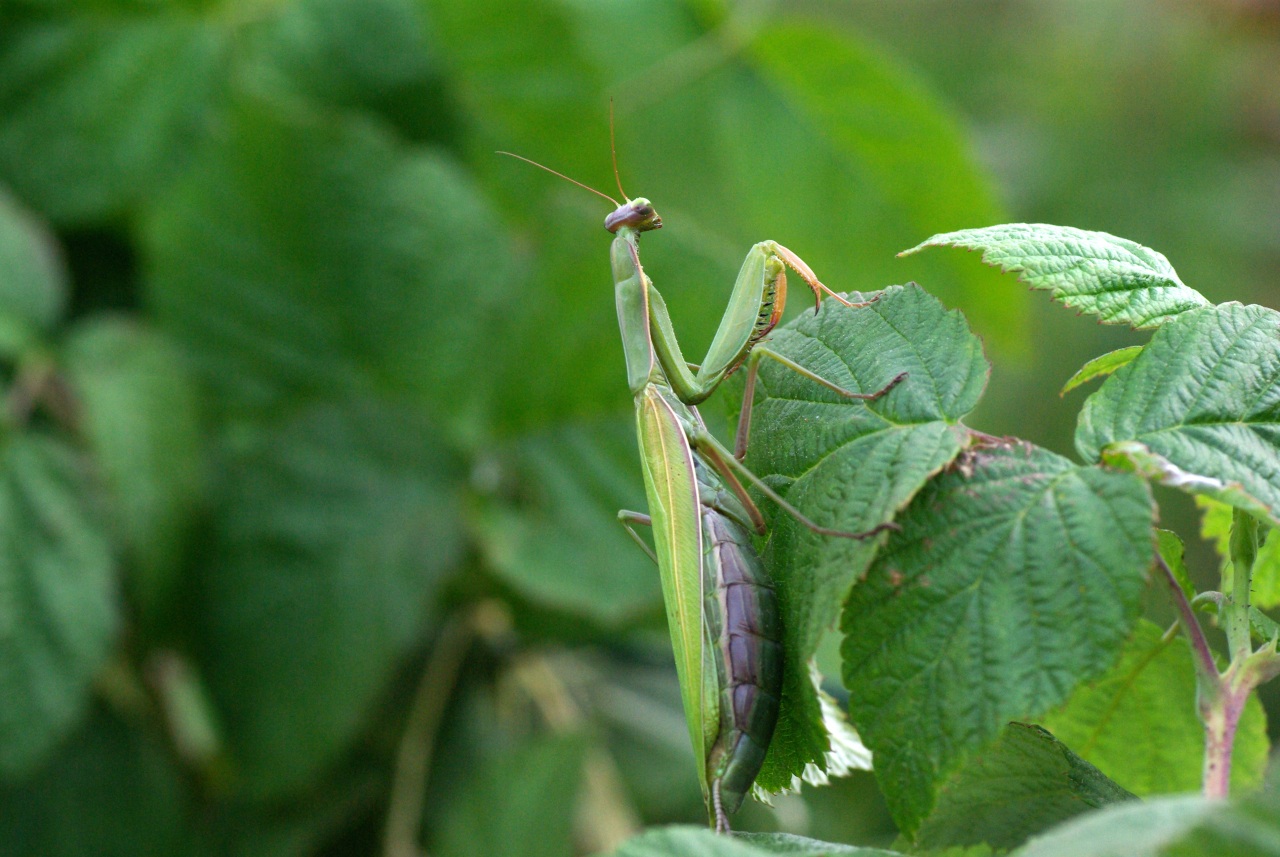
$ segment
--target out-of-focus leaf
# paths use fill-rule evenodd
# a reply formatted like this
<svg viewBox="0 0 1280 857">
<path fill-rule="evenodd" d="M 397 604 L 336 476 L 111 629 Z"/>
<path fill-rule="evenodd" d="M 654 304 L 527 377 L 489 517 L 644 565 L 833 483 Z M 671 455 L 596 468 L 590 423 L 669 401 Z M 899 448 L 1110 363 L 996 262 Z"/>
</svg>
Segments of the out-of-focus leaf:
<svg viewBox="0 0 1280 857">
<path fill-rule="evenodd" d="M 92 678 L 105 659 L 118 622 L 113 561 L 105 532 L 90 505 L 94 497 L 85 462 L 63 444 L 40 436 L 12 433 L 0 438 L 0 594 L 0 760 L 0 776 L 20 775 L 38 764 L 84 712 Z"/>
<path fill-rule="evenodd" d="M 1196 679 L 1190 651 L 1182 639 L 1163 642 L 1161 628 L 1141 619 L 1118 661 L 1107 674 L 1078 688 L 1065 705 L 1041 720 L 1049 730 L 1127 789 L 1141 796 L 1194 791 L 1200 787 L 1205 734 L 1197 713 Z M 1234 746 L 1231 779 L 1233 789 L 1252 789 L 1261 784 L 1269 750 L 1265 715 L 1257 697 L 1250 697 L 1240 720 Z"/>
<path fill-rule="evenodd" d="M 1208 801 L 1198 796 L 1165 797 L 1103 811 L 1069 823 L 1014 853 L 1013 857 L 1228 857 L 1280 857 L 1280 801 L 1274 791 L 1262 791 L 1228 803 Z"/>
<path fill-rule="evenodd" d="M 364 110 L 384 118 L 414 140 L 437 134 L 443 106 L 440 99 L 437 64 L 421 6 L 413 0 L 299 0 L 283 5 L 276 19 L 265 26 L 255 59 L 280 87 L 294 94 L 308 96 L 323 104 Z"/>
<path fill-rule="evenodd" d="M 495 759 L 479 771 L 441 827 L 431 852 L 446 857 L 501 854 L 513 857 L 569 857 L 573 854 L 572 821 L 581 781 L 586 743 L 580 735 L 564 735 L 528 743 L 510 756 Z"/>
<path fill-rule="evenodd" d="M 80 427 L 89 441 L 94 460 L 109 488 L 109 508 L 133 562 L 131 590 L 144 617 L 153 621 L 167 604 L 203 487 L 202 450 L 196 391 L 171 344 L 148 328 L 122 318 L 101 318 L 75 327 L 64 346 L 63 361 L 79 407 Z"/>
<path fill-rule="evenodd" d="M 1060 391 L 1059 395 L 1063 395 L 1089 381 L 1102 376 L 1110 375 L 1119 368 L 1132 361 L 1142 351 L 1142 346 L 1130 346 L 1107 353 L 1089 361 L 1066 382 Z"/>
<path fill-rule="evenodd" d="M 15 857 L 133 857 L 140 854 L 177 857 L 186 813 L 186 791 L 180 774 L 159 741 L 105 712 L 97 712 L 36 773 L 0 787 L 0 854 Z"/>
<path fill-rule="evenodd" d="M 0 356 L 11 357 L 21 352 L 30 342 L 36 331 L 47 331 L 60 319 L 66 300 L 65 275 L 51 236 L 0 186 Z"/>
<path fill-rule="evenodd" d="M 1104 459 L 1133 467 L 1150 478 L 1192 493 L 1204 493 L 1280 523 L 1280 356 L 1280 311 L 1231 303 L 1187 311 L 1158 330 L 1139 356 L 1116 372 L 1085 402 L 1076 431 L 1076 447 L 1087 461 Z"/>
<path fill-rule="evenodd" d="M 225 58 L 227 33 L 214 20 L 186 14 L 167 15 L 162 4 L 128 14 L 65 14 L 57 18 L 14 26 L 0 37 L 0 177 L 30 204 L 60 222 L 102 220 L 144 197 L 185 161 L 205 109 L 214 97 Z"/>
<path fill-rule="evenodd" d="M 289 397 L 363 394 L 372 388 L 426 402 L 443 422 L 468 439 L 482 429 L 494 354 L 502 343 L 492 338 L 495 306 L 512 271 L 503 237 L 486 205 L 463 174 L 442 156 L 403 148 L 374 128 L 335 116 L 322 117 L 299 107 L 242 99 L 231 112 L 227 125 L 200 154 L 199 165 L 152 212 L 143 234 L 149 257 L 148 292 L 165 327 L 187 350 L 221 412 L 242 415 L 281 407 Z"/>
<path fill-rule="evenodd" d="M 788 22 L 763 26 L 752 43 L 751 60 L 790 112 L 812 126 L 816 144 L 829 150 L 823 166 L 800 176 L 796 187 L 787 175 L 774 177 L 766 166 L 755 174 L 771 201 L 785 196 L 792 229 L 808 229 L 815 242 L 804 250 L 839 287 L 866 290 L 881 285 L 871 278 L 880 275 L 883 282 L 900 281 L 903 273 L 887 269 L 897 248 L 887 246 L 892 237 L 910 235 L 909 241 L 944 224 L 984 223 L 1001 216 L 986 175 L 975 161 L 960 124 L 922 84 L 890 58 L 847 32 Z M 998 349 L 1022 348 L 1027 302 L 992 289 L 994 278 L 968 267 L 939 259 L 942 264 L 915 264 L 910 271 L 947 303 L 963 303 L 972 322 Z M 759 147 L 762 135 L 747 130 L 758 122 L 748 118 L 739 140 L 749 147 Z M 824 225 L 812 221 L 823 216 L 830 218 Z M 796 120 L 779 116 L 778 125 Z M 869 268 L 862 258 L 875 257 Z"/>
<path fill-rule="evenodd" d="M 892 535 L 863 582 L 854 588 L 843 614 L 845 683 L 850 690 L 852 718 L 875 755 L 876 772 L 899 826 L 910 836 L 934 807 L 938 788 L 971 756 L 990 744 L 1009 720 L 1033 718 L 1065 700 L 1079 681 L 1094 677 L 1113 663 L 1136 618 L 1152 553 L 1153 506 L 1149 488 L 1134 475 L 1081 466 L 1039 448 L 1021 444 L 977 450 L 932 482 L 897 519 L 903 530 Z"/>
<path fill-rule="evenodd" d="M 788 500 L 820 525 L 860 533 L 892 519 L 933 474 L 946 465 L 966 443 L 966 430 L 957 423 L 978 402 L 988 373 L 981 346 L 958 312 L 950 312 L 919 287 L 891 287 L 869 307 L 850 309 L 828 300 L 817 315 L 810 312 L 776 333 L 769 346 L 824 378 L 853 392 L 876 392 L 904 371 L 908 377 L 875 402 L 851 401 L 771 361 L 762 363 L 760 387 L 764 395 L 755 406 L 747 465 L 785 491 Z M 789 785 L 808 762 L 820 762 L 828 744 L 808 667 L 825 632 L 835 623 L 845 596 L 871 560 L 879 540 L 856 541 L 813 534 L 779 511 L 772 518 L 773 534 L 766 556 L 779 596 L 787 660 L 780 725 L 759 783 L 771 791 Z"/>
<path fill-rule="evenodd" d="M 1114 806 L 1069 822 L 1042 837 L 1034 839 L 1014 853 L 1013 857 L 1155 857 L 1169 853 L 1166 848 L 1208 817 L 1215 805 L 1197 795 L 1182 795 Z M 1211 857 L 1224 857 L 1228 853 L 1235 857 L 1245 857 L 1236 852 L 1217 852 Z"/>
<path fill-rule="evenodd" d="M 337 756 L 363 725 L 368 712 L 397 663 L 422 633 L 437 584 L 458 558 L 463 543 L 455 472 L 437 437 L 419 419 L 399 409 L 372 403 L 311 407 L 236 457 L 227 474 L 217 511 L 215 547 L 202 570 L 198 628 L 201 659 L 213 696 L 223 712 L 230 748 L 239 763 L 246 793 L 273 796 L 300 787 Z"/>
<path fill-rule="evenodd" d="M 939 792 L 937 806 L 920 828 L 915 845 L 928 850 L 957 845 L 989 844 L 1001 851 L 1018 846 L 1029 838 L 1087 810 L 1135 798 L 1043 728 L 1019 723 L 1009 723 L 995 743 L 958 772 Z"/>
<path fill-rule="evenodd" d="M 1044 224 L 1005 224 L 935 235 L 901 255 L 909 255 L 928 247 L 958 247 L 982 252 L 984 262 L 1016 275 L 1033 288 L 1047 290 L 1067 307 L 1094 314 L 1104 323 L 1128 325 L 1136 329 L 1156 328 L 1185 311 L 1208 305 L 1206 298 L 1182 283 L 1164 255 L 1127 239 L 1104 233 Z"/>
<path fill-rule="evenodd" d="M 509 449 L 516 484 L 511 502 L 490 502 L 478 518 L 482 549 L 494 570 L 521 593 L 545 605 L 612 625 L 661 608 L 661 594 L 656 567 L 620 526 L 616 516 L 618 509 L 644 509 L 644 504 L 633 420 L 562 425 L 552 432 L 520 439 Z"/>
<path fill-rule="evenodd" d="M 1265 540 L 1259 548 L 1253 567 L 1251 594 L 1251 603 L 1257 608 L 1270 609 L 1280 605 L 1280 528 L 1272 528 L 1268 532 Z"/>
<path fill-rule="evenodd" d="M 732 837 L 718 834 L 704 828 L 672 827 L 651 829 L 627 842 L 613 852 L 612 857 L 767 857 L 774 854 L 784 854 L 796 857 L 898 857 L 898 852 L 825 842 L 787 834 L 738 834 Z"/>
<path fill-rule="evenodd" d="M 473 3 L 432 0 L 442 50 L 463 96 L 475 111 L 475 165 L 537 253 L 528 289 L 538 299 L 522 306 L 500 397 L 506 423 L 540 426 L 568 415 L 619 409 L 627 401 L 612 305 L 605 236 L 598 226 L 609 205 L 525 165 L 491 157 L 494 149 L 513 150 L 609 191 L 607 103 L 615 97 L 621 177 L 628 192 L 652 199 L 667 225 L 643 245 L 645 269 L 664 293 L 685 352 L 696 361 L 714 331 L 741 260 L 754 242 L 775 238 L 798 252 L 835 289 L 870 289 L 901 278 L 904 266 L 892 257 L 899 244 L 917 239 L 923 223 L 978 218 L 998 216 L 952 121 L 936 112 L 920 87 L 848 35 L 772 20 L 756 31 L 701 31 L 686 4 L 674 0 L 622 5 L 569 0 L 497 17 Z M 941 258 L 918 271 L 940 284 L 964 283 L 965 293 L 992 294 L 997 275 Z M 978 311 L 1001 345 L 1017 341 L 1019 304 L 1002 298 Z M 918 197 L 899 190 L 931 175 L 931 193 Z M 849 104 L 823 95 L 828 84 L 860 96 Z M 851 128 L 846 116 L 871 117 Z M 547 349 L 548 331 L 554 331 L 557 346 Z M 617 49 L 642 43 L 644 52 Z M 858 76 L 846 88 L 843 73 Z M 515 70 L 499 61 L 514 56 Z"/>
</svg>

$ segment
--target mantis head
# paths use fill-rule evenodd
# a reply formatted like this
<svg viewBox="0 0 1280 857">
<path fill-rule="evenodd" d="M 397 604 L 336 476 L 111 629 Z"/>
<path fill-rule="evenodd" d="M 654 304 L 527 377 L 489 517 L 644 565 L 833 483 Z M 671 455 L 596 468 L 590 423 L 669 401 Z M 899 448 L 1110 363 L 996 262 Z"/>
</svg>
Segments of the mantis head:
<svg viewBox="0 0 1280 857">
<path fill-rule="evenodd" d="M 611 233 L 616 233 L 619 228 L 626 227 L 641 232 L 661 228 L 662 224 L 661 218 L 648 200 L 644 198 L 636 198 L 618 206 L 605 220 L 604 227 Z"/>
</svg>

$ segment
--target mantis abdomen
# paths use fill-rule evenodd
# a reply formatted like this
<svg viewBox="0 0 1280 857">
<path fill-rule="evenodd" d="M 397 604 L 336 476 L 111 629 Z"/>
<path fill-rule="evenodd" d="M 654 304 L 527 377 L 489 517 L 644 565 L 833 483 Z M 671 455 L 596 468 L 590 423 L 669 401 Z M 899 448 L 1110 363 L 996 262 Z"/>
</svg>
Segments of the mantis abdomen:
<svg viewBox="0 0 1280 857">
<path fill-rule="evenodd" d="M 778 717 L 783 671 L 781 632 L 776 595 L 747 529 L 715 505 L 703 505 L 704 573 L 707 579 L 705 613 L 709 635 L 714 644 L 720 701 L 720 730 L 708 753 L 708 776 L 721 813 L 735 813 L 761 769 Z"/>
</svg>

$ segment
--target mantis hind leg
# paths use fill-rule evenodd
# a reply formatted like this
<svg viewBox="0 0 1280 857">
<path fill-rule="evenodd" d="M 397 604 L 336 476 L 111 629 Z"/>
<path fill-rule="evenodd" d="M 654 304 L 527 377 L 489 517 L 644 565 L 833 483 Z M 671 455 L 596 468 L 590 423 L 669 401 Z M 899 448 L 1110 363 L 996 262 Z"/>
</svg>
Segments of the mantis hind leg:
<svg viewBox="0 0 1280 857">
<path fill-rule="evenodd" d="M 734 458 L 740 461 L 744 459 L 748 445 L 756 384 L 760 361 L 767 357 L 795 372 L 848 399 L 866 401 L 873 401 L 885 395 L 908 376 L 907 372 L 900 373 L 877 391 L 870 393 L 856 393 L 839 386 L 775 351 L 764 347 L 758 347 L 751 354 L 748 361 L 743 400 L 737 430 L 735 435 Z"/>
<path fill-rule="evenodd" d="M 650 558 L 657 565 L 658 560 L 655 552 L 634 529 L 634 525 L 652 526 L 652 519 L 648 514 L 623 509 L 618 512 L 617 519 L 630 536 Z"/>
<path fill-rule="evenodd" d="M 817 534 L 860 540 L 867 539 L 887 530 L 900 529 L 895 523 L 885 523 L 863 532 L 852 532 L 825 527 L 814 522 L 783 498 L 759 477 L 754 474 L 706 430 L 702 429 L 689 434 L 690 444 L 700 455 L 722 478 L 727 486 L 741 503 L 746 511 L 756 532 L 763 536 L 767 531 L 766 523 L 761 511 L 751 498 L 737 474 L 741 473 L 751 483 L 803 526 Z"/>
</svg>

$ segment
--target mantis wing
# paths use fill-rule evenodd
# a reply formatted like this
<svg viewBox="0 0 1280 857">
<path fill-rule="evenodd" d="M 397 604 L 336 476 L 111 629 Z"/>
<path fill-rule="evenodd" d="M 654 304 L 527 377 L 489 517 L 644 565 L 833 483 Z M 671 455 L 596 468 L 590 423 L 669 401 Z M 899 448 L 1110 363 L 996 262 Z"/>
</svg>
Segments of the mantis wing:
<svg viewBox="0 0 1280 857">
<path fill-rule="evenodd" d="M 637 427 L 649 507 L 669 629 L 674 650 L 683 703 L 704 795 L 708 794 L 707 754 L 720 729 L 717 678 L 703 618 L 703 551 L 698 488 L 693 453 L 677 409 L 684 411 L 686 407 L 663 396 L 660 390 L 650 384 L 637 397 Z"/>
</svg>

